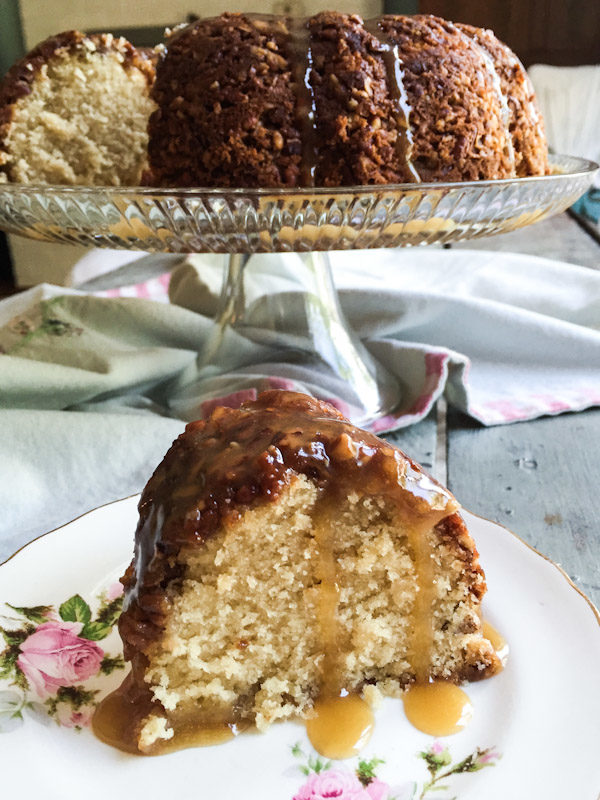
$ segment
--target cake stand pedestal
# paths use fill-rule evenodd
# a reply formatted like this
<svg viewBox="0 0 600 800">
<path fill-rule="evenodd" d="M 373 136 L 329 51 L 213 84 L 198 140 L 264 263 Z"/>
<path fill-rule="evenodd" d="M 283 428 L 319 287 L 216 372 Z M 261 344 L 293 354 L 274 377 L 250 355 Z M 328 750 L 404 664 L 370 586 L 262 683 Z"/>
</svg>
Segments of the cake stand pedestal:
<svg viewBox="0 0 600 800">
<path fill-rule="evenodd" d="M 212 332 L 200 351 L 198 359 L 198 376 L 184 396 L 194 392 L 200 399 L 213 378 L 222 371 L 222 364 L 227 363 L 230 371 L 253 367 L 263 375 L 277 376 L 280 364 L 285 363 L 302 387 L 312 391 L 324 380 L 329 388 L 320 385 L 321 391 L 343 399 L 344 407 L 354 418 L 354 423 L 364 425 L 393 410 L 400 402 L 401 390 L 396 379 L 371 356 L 347 323 L 340 305 L 327 252 L 312 251 L 292 258 L 292 268 L 286 273 L 284 290 L 263 292 L 258 299 L 252 299 L 246 289 L 246 282 L 268 288 L 269 277 L 261 276 L 261 266 L 270 256 L 253 258 L 248 254 L 230 254 L 224 273 L 219 307 Z M 232 337 L 258 346 L 251 349 L 240 347 L 233 363 L 231 353 L 235 346 Z"/>
<path fill-rule="evenodd" d="M 174 189 L 0 185 L 0 228 L 6 231 L 48 241 L 155 252 L 188 253 L 223 253 L 229 256 L 212 334 L 199 347 L 197 369 L 184 393 L 202 396 L 208 381 L 228 371 L 244 371 L 249 383 L 255 375 L 275 377 L 283 362 L 310 392 L 325 381 L 329 395 L 344 397 L 353 422 L 364 426 L 394 409 L 402 396 L 397 380 L 369 354 L 347 324 L 339 304 L 326 250 L 365 249 L 365 272 L 369 272 L 369 249 L 453 242 L 514 230 L 565 210 L 590 187 L 598 165 L 580 158 L 551 156 L 552 174 L 540 177 L 492 181 L 283 190 L 263 189 Z M 295 253 L 283 275 L 260 276 L 262 260 L 249 257 L 261 253 Z"/>
</svg>

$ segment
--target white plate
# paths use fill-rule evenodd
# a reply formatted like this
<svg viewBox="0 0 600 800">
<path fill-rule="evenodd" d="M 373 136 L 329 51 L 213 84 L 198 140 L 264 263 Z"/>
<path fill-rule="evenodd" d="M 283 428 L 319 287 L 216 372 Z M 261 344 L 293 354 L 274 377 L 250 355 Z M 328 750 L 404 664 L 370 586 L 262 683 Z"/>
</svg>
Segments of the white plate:
<svg viewBox="0 0 600 800">
<path fill-rule="evenodd" d="M 465 518 L 480 551 L 490 589 L 485 600 L 485 617 L 507 638 L 512 652 L 503 674 L 466 688 L 475 706 L 475 718 L 464 732 L 438 741 L 414 729 L 404 718 L 401 701 L 388 699 L 376 713 L 376 730 L 362 757 L 384 759 L 375 768 L 378 781 L 363 788 L 356 779 L 357 760 L 342 761 L 307 776 L 301 769 L 314 754 L 301 723 L 275 724 L 266 735 L 242 735 L 228 744 L 147 758 L 126 755 L 99 742 L 85 726 L 80 730 L 56 723 L 84 723 L 92 704 L 121 681 L 125 671 L 114 662 L 110 676 L 93 676 L 77 685 L 99 693 L 87 702 L 79 689 L 63 688 L 52 719 L 49 715 L 57 689 L 46 700 L 11 685 L 11 677 L 0 681 L 0 719 L 9 730 L 0 736 L 0 788 L 3 797 L 35 797 L 86 800 L 127 797 L 201 799 L 206 798 L 281 800 L 333 797 L 343 800 L 404 800 L 408 798 L 478 800 L 597 800 L 600 783 L 598 751 L 600 629 L 598 613 L 558 568 L 502 527 L 465 512 Z M 46 606 L 47 627 L 28 645 L 13 643 L 14 651 L 29 674 L 43 663 L 50 672 L 60 656 L 47 651 L 62 623 L 64 644 L 76 646 L 60 667 L 72 683 L 98 670 L 101 657 L 117 658 L 121 644 L 110 624 L 93 626 L 103 602 L 131 557 L 137 498 L 130 498 L 99 509 L 31 543 L 0 568 L 0 625 L 13 634 L 27 622 L 24 614 L 9 607 Z M 480 769 L 440 777 L 477 750 L 492 749 L 479 758 Z M 72 601 L 61 609 L 63 617 L 81 619 L 65 625 L 57 619 L 63 603 L 78 594 L 86 603 Z M 447 790 L 423 792 L 433 774 Z M 15 717 L 10 703 L 25 699 L 32 704 Z M 96 643 L 81 642 L 83 632 L 96 637 Z M 431 775 L 422 753 L 430 752 Z M 30 636 L 39 622 L 31 621 Z"/>
</svg>

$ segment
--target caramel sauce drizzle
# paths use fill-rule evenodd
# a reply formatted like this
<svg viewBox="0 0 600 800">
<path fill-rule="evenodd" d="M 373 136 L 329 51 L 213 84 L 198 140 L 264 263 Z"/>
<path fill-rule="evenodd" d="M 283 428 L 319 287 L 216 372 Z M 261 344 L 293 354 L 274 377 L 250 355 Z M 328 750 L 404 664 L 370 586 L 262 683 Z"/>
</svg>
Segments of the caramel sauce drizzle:
<svg viewBox="0 0 600 800">
<path fill-rule="evenodd" d="M 141 708 L 140 698 L 136 695 L 132 672 L 130 673 L 119 687 L 104 698 L 96 708 L 92 721 L 92 729 L 95 735 L 102 741 L 125 752 L 136 754 L 140 753 L 137 744 L 137 731 L 138 725 L 144 713 Z"/>
<path fill-rule="evenodd" d="M 308 26 L 309 18 L 284 17 L 289 34 L 287 38 L 288 59 L 296 97 L 296 119 L 300 134 L 300 178 L 299 185 L 305 187 L 314 187 L 318 158 L 317 111 L 314 93 L 310 80 L 313 63 L 310 34 Z M 260 21 L 275 28 L 283 19 L 278 15 L 244 11 L 243 16 L 252 22 Z"/>
<path fill-rule="evenodd" d="M 484 638 L 488 639 L 494 648 L 503 668 L 505 667 L 509 656 L 509 647 L 508 643 L 505 639 L 489 622 L 484 620 L 482 628 L 482 633 Z"/>
<path fill-rule="evenodd" d="M 440 520 L 437 516 L 432 515 L 433 519 L 428 518 L 419 525 L 410 527 L 408 532 L 410 545 L 413 552 L 414 564 L 417 588 L 412 616 L 412 637 L 410 653 L 408 659 L 417 682 L 424 683 L 429 679 L 429 669 L 433 646 L 433 622 L 432 609 L 433 605 L 434 571 L 431 546 L 427 540 L 427 532 Z"/>
<path fill-rule="evenodd" d="M 169 725 L 175 729 L 175 734 L 169 739 L 160 739 L 146 750 L 141 750 L 138 746 L 138 736 L 140 725 L 145 717 L 153 713 L 160 713 L 148 694 L 141 702 L 130 673 L 120 687 L 105 697 L 97 707 L 92 720 L 92 728 L 95 735 L 102 741 L 125 752 L 137 755 L 160 755 L 192 747 L 209 746 L 225 743 L 233 738 L 245 728 L 239 723 L 211 720 L 200 723 L 194 719 L 169 719 Z"/>
<path fill-rule="evenodd" d="M 314 187 L 318 160 L 317 111 L 314 92 L 311 83 L 311 75 L 313 63 L 308 19 L 289 18 L 288 23 L 290 31 L 289 44 L 291 56 L 292 70 L 296 94 L 296 113 L 301 135 L 301 162 L 300 185 L 306 187 Z"/>
<path fill-rule="evenodd" d="M 321 690 L 314 707 L 314 715 L 306 721 L 307 734 L 315 749 L 324 757 L 336 759 L 353 757 L 366 745 L 373 731 L 374 717 L 367 703 L 356 694 L 349 693 L 343 684 L 343 651 L 337 616 L 339 597 L 335 550 L 335 530 L 330 514 L 319 514 L 313 529 L 318 548 L 317 576 L 320 581 L 318 619 L 323 656 Z M 431 681 L 429 673 L 433 647 L 434 564 L 427 534 L 446 512 L 427 513 L 419 523 L 408 528 L 409 545 L 412 551 L 417 588 L 411 623 L 411 648 L 408 659 L 416 680 L 403 697 L 406 716 L 416 728 L 432 735 L 443 736 L 461 731 L 470 721 L 473 709 L 467 694 L 456 685 L 442 681 Z"/>
<path fill-rule="evenodd" d="M 411 160 L 414 143 L 410 122 L 410 114 L 411 108 L 403 81 L 402 60 L 400 56 L 398 45 L 394 43 L 380 26 L 380 20 L 376 18 L 364 21 L 364 28 L 379 42 L 377 51 L 381 56 L 386 69 L 388 90 L 397 110 L 397 128 L 398 136 L 396 144 L 396 149 L 401 166 L 415 182 L 420 183 L 421 179 Z"/>
<path fill-rule="evenodd" d="M 335 548 L 336 542 L 333 514 L 334 504 L 326 495 L 313 511 L 313 534 L 317 548 L 315 573 L 319 583 L 317 620 L 322 658 L 320 663 L 321 681 L 320 693 L 314 704 L 312 716 L 306 720 L 306 730 L 309 739 L 317 751 L 326 758 L 341 759 L 353 757 L 365 746 L 374 728 L 373 712 L 365 701 L 357 694 L 348 692 L 343 682 L 343 647 L 338 614 L 340 592 Z"/>
<path fill-rule="evenodd" d="M 332 514 L 334 504 L 325 500 L 317 506 L 313 515 L 313 533 L 317 546 L 316 576 L 319 581 L 318 622 L 322 655 L 320 693 L 315 703 L 312 716 L 306 722 L 307 735 L 315 748 L 324 757 L 337 759 L 354 757 L 365 745 L 371 736 L 374 726 L 373 712 L 358 694 L 349 693 L 343 678 L 343 646 L 338 615 L 339 593 L 337 562 L 335 548 L 335 526 Z M 434 595 L 434 572 L 431 548 L 426 534 L 448 512 L 444 510 L 426 514 L 419 524 L 408 526 L 408 538 L 413 555 L 417 590 L 412 615 L 412 637 L 409 661 L 418 685 L 427 687 L 433 644 L 433 628 L 432 611 Z M 459 705 L 453 694 L 454 700 L 448 707 L 444 721 L 444 731 L 449 725 L 448 719 Z M 466 719 L 466 712 L 460 714 Z"/>
<path fill-rule="evenodd" d="M 492 83 L 500 104 L 501 110 L 501 119 L 505 132 L 505 141 L 504 150 L 514 171 L 516 162 L 512 133 L 510 129 L 510 110 L 507 97 L 503 91 L 501 81 L 495 66 L 493 58 L 483 43 L 480 42 L 476 37 L 472 38 L 457 27 L 453 26 L 455 31 L 464 41 L 468 42 L 469 46 L 474 45 L 477 49 L 484 61 L 486 71 Z"/>
</svg>

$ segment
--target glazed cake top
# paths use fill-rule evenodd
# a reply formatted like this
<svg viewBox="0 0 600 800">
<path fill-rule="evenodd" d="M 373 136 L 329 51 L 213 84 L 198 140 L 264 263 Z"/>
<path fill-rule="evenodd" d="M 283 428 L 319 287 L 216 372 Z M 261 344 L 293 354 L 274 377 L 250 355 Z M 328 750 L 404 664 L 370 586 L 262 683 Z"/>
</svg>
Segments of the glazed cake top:
<svg viewBox="0 0 600 800">
<path fill-rule="evenodd" d="M 189 423 L 148 482 L 140 501 L 141 527 L 151 517 L 162 516 L 161 539 L 166 550 L 201 542 L 215 532 L 224 520 L 238 516 L 249 505 L 274 500 L 289 481 L 291 472 L 305 475 L 323 489 L 338 481 L 340 491 L 347 493 L 358 483 L 364 492 L 399 495 L 415 514 L 427 513 L 430 508 L 456 510 L 456 502 L 450 493 L 401 451 L 372 434 L 354 426 L 333 406 L 300 393 L 272 390 L 237 409 L 218 406 L 206 420 Z"/>
</svg>

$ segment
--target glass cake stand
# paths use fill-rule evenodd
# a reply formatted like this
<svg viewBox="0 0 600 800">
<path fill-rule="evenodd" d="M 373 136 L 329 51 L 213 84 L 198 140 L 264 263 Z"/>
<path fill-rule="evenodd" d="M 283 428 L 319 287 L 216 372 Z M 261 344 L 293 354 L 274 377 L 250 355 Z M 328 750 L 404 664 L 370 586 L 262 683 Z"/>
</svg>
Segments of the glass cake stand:
<svg viewBox="0 0 600 800">
<path fill-rule="evenodd" d="M 390 412 L 400 402 L 401 388 L 384 366 L 373 359 L 347 325 L 339 304 L 327 254 L 328 250 L 387 248 L 453 242 L 511 231 L 565 210 L 590 187 L 597 167 L 593 162 L 573 157 L 555 155 L 551 157 L 552 174 L 540 177 L 475 182 L 294 189 L 176 189 L 44 186 L 0 184 L 0 229 L 44 241 L 155 252 L 228 254 L 213 332 L 199 349 L 197 369 L 189 381 L 187 395 L 201 397 L 215 376 L 227 371 L 245 370 L 247 374 L 276 375 L 277 364 L 291 364 L 305 386 L 313 387 L 326 377 L 329 395 L 343 397 L 354 423 L 364 425 Z M 285 275 L 285 290 L 269 291 L 268 286 L 259 299 L 246 291 L 249 281 L 259 282 L 266 259 L 251 259 L 253 253 L 297 253 Z M 255 321 L 260 306 L 260 327 Z"/>
</svg>

